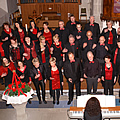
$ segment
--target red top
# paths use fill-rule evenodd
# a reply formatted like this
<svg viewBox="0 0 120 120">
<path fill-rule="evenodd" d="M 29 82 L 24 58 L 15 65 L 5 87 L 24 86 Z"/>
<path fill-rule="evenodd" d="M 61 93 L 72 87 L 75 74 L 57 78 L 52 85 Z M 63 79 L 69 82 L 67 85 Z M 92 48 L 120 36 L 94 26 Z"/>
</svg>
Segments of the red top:
<svg viewBox="0 0 120 120">
<path fill-rule="evenodd" d="M 44 32 L 43 35 L 44 36 L 46 41 L 48 41 L 48 42 L 51 47 L 52 41 L 52 35 L 50 31 L 47 33 Z"/>
<path fill-rule="evenodd" d="M 16 69 L 13 62 L 10 62 L 9 66 L 8 67 L 11 71 L 16 70 Z"/>
<path fill-rule="evenodd" d="M 56 71 L 52 71 L 51 69 L 51 77 L 55 79 L 53 80 L 52 81 L 52 90 L 59 89 L 60 89 L 60 77 L 58 69 Z"/>
<path fill-rule="evenodd" d="M 112 64 L 111 62 L 111 67 L 108 69 L 106 65 L 106 62 L 105 64 L 105 79 L 108 80 L 112 80 L 112 76 L 113 70 Z"/>
<path fill-rule="evenodd" d="M 45 52 L 44 50 L 41 54 L 42 58 L 42 63 L 46 63 Z"/>
<path fill-rule="evenodd" d="M 32 33 L 35 34 L 37 34 L 37 29 L 34 28 Z"/>
<path fill-rule="evenodd" d="M 19 48 L 14 48 L 12 49 L 13 57 L 12 55 L 13 61 L 14 61 L 22 59 L 21 58 L 20 52 L 20 48 L 18 47 Z"/>
<path fill-rule="evenodd" d="M 113 44 L 113 35 L 111 31 L 110 31 L 108 40 L 108 44 Z"/>
<path fill-rule="evenodd" d="M 32 48 L 29 48 L 23 43 L 23 47 L 24 47 L 24 53 L 27 53 L 29 55 L 24 57 L 28 60 L 30 59 L 30 54 L 32 54 L 32 57 L 35 58 L 37 57 L 37 54 L 35 49 L 35 44 L 34 41 L 32 41 L 33 42 L 33 45 Z M 31 52 L 31 53 L 30 53 Z"/>
<path fill-rule="evenodd" d="M 23 40 L 25 35 L 23 29 L 22 32 L 19 32 L 18 30 L 20 37 L 21 43 L 25 42 Z"/>
<path fill-rule="evenodd" d="M 6 67 L 0 66 L 0 76 L 4 73 L 8 74 L 8 68 Z"/>
<path fill-rule="evenodd" d="M 0 49 L 1 57 L 5 56 L 4 51 L 2 46 L 3 44 L 4 43 L 0 42 Z"/>
<path fill-rule="evenodd" d="M 38 74 L 40 74 L 40 77 L 38 79 L 40 82 L 42 79 L 42 75 L 40 71 L 39 69 Z"/>
</svg>

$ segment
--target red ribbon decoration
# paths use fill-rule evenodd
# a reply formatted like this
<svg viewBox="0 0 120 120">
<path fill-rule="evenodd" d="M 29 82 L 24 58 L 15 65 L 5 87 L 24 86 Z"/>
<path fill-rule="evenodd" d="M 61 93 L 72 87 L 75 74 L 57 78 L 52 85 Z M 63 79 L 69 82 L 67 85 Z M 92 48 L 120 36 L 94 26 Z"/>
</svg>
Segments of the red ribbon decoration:
<svg viewBox="0 0 120 120">
<path fill-rule="evenodd" d="M 10 90 L 14 89 L 11 87 L 14 86 L 14 80 L 16 85 L 16 90 L 18 90 L 18 96 L 20 96 L 20 92 L 27 97 L 27 95 L 21 90 L 22 88 L 22 85 L 25 86 L 26 84 L 27 83 L 23 83 L 20 81 L 20 79 L 17 75 L 16 72 L 13 72 L 12 82 L 13 83 L 8 85 L 8 87 L 11 89 L 7 89 L 4 93 L 4 96 L 8 90 L 8 96 L 10 91 Z M 18 87 L 20 86 L 18 86 L 20 83 L 21 82 L 21 85 L 22 83 L 21 88 Z M 17 81 L 18 78 L 19 81 Z"/>
</svg>

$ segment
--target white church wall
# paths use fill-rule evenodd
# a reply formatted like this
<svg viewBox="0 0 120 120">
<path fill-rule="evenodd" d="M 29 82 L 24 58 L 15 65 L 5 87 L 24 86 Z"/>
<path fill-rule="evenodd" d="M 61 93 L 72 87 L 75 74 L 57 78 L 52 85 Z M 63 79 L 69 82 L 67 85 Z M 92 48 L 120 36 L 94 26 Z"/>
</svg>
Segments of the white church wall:
<svg viewBox="0 0 120 120">
<path fill-rule="evenodd" d="M 8 12 L 7 1 L 8 0 L 0 0 L 0 9 L 1 7 L 4 11 Z"/>
</svg>

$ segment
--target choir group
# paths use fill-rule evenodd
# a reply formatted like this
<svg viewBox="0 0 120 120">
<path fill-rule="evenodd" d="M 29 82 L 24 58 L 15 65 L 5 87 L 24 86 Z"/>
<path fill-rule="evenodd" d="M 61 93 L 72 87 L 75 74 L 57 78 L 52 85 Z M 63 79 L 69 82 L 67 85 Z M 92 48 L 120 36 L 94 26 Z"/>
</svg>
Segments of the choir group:
<svg viewBox="0 0 120 120">
<path fill-rule="evenodd" d="M 16 71 L 17 75 L 18 75 L 22 82 L 28 83 L 30 85 L 32 81 L 36 89 L 39 104 L 43 103 L 41 101 L 40 90 L 39 86 L 41 86 L 42 94 L 42 99 L 45 105 L 47 102 L 45 99 L 45 88 L 46 80 L 49 80 L 49 84 L 50 96 L 53 97 L 53 104 L 55 104 L 55 98 L 57 98 L 57 105 L 59 103 L 60 92 L 63 96 L 63 78 L 62 69 L 67 80 L 69 89 L 69 95 L 68 106 L 73 100 L 74 93 L 73 90 L 75 84 L 76 90 L 76 97 L 81 95 L 81 82 L 86 78 L 87 88 L 87 94 L 91 94 L 91 90 L 93 86 L 93 93 L 96 94 L 97 92 L 97 85 L 100 80 L 104 88 L 104 95 L 109 95 L 107 94 L 113 95 L 113 87 L 117 80 L 120 83 L 120 51 L 120 28 L 116 31 L 117 30 L 111 26 L 113 25 L 112 21 L 107 21 L 107 27 L 102 30 L 101 34 L 99 24 L 95 22 L 94 16 L 90 16 L 89 23 L 86 24 L 83 30 L 80 22 L 76 21 L 74 15 L 71 15 L 70 18 L 65 27 L 63 20 L 59 20 L 59 27 L 54 30 L 48 27 L 48 22 L 43 22 L 43 29 L 40 31 L 33 20 L 30 21 L 30 27 L 27 34 L 26 30 L 19 21 L 16 21 L 14 30 L 9 27 L 11 26 L 7 23 L 3 23 L 3 30 L 1 34 L 0 51 L 0 56 L 1 60 L 0 72 L 1 79 L 5 77 L 5 86 L 8 86 L 12 81 L 13 71 Z M 56 91 L 56 97 L 54 96 Z"/>
</svg>

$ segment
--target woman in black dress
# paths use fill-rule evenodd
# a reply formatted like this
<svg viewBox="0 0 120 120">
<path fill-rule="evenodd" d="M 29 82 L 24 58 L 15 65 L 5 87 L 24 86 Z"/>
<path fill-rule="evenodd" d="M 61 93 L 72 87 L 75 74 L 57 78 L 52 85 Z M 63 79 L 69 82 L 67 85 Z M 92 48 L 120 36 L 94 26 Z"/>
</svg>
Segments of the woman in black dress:
<svg viewBox="0 0 120 120">
<path fill-rule="evenodd" d="M 51 56 L 56 58 L 56 64 L 59 68 L 60 70 L 60 74 L 59 72 L 60 76 L 60 81 L 63 81 L 62 71 L 61 70 L 63 66 L 63 56 L 62 51 L 63 49 L 61 40 L 60 42 L 59 39 L 58 35 L 54 35 L 56 36 L 53 36 L 53 41 L 54 41 L 52 45 L 51 46 L 50 51 L 51 49 Z M 63 95 L 63 82 L 60 82 L 61 88 L 61 95 Z"/>
<path fill-rule="evenodd" d="M 3 43 L 3 47 L 5 55 L 7 58 L 8 60 L 9 58 L 9 49 L 10 41 L 10 37 L 14 36 L 14 32 L 13 29 L 11 29 L 9 24 L 8 23 L 4 23 L 3 26 L 3 30 L 1 34 L 1 39 Z"/>
<path fill-rule="evenodd" d="M 31 82 L 30 71 L 26 65 L 24 65 L 24 63 L 22 61 L 18 60 L 17 63 L 17 67 L 18 65 L 16 72 L 18 76 L 18 78 L 19 76 L 21 81 L 29 84 L 30 86 Z"/>
<path fill-rule="evenodd" d="M 39 32 L 39 28 L 35 26 L 37 25 L 35 24 L 34 20 L 31 20 L 30 23 L 30 28 L 28 30 L 28 34 L 31 38 L 33 42 L 34 41 L 37 45 L 38 41 L 38 39 L 41 34 L 41 32 Z"/>
<path fill-rule="evenodd" d="M 14 62 L 15 66 L 16 68 L 17 66 L 17 62 L 16 64 L 17 60 L 21 60 L 23 56 L 23 50 L 24 50 L 22 45 L 19 44 L 21 43 L 18 43 L 16 38 L 14 36 L 10 38 L 11 44 L 9 46 L 9 53 L 10 61 L 13 62 Z"/>
<path fill-rule="evenodd" d="M 15 73 L 16 69 L 13 62 L 9 62 L 7 58 L 5 57 L 3 57 L 2 60 L 2 65 L 8 69 L 8 73 L 6 73 L 5 78 L 5 87 L 9 85 L 11 82 L 12 84 L 12 79 L 13 73 L 14 71 Z"/>
<path fill-rule="evenodd" d="M 19 43 L 23 43 L 24 42 L 24 38 L 26 35 L 26 31 L 24 27 L 22 27 L 22 24 L 18 21 L 16 21 L 15 24 L 15 37 L 17 38 L 18 42 Z"/>
<path fill-rule="evenodd" d="M 37 55 L 35 47 L 35 42 L 31 40 L 32 39 L 28 36 L 25 36 L 23 45 L 24 49 L 23 57 L 24 61 L 29 68 L 29 70 L 32 66 L 32 59 L 37 57 Z"/>
</svg>

